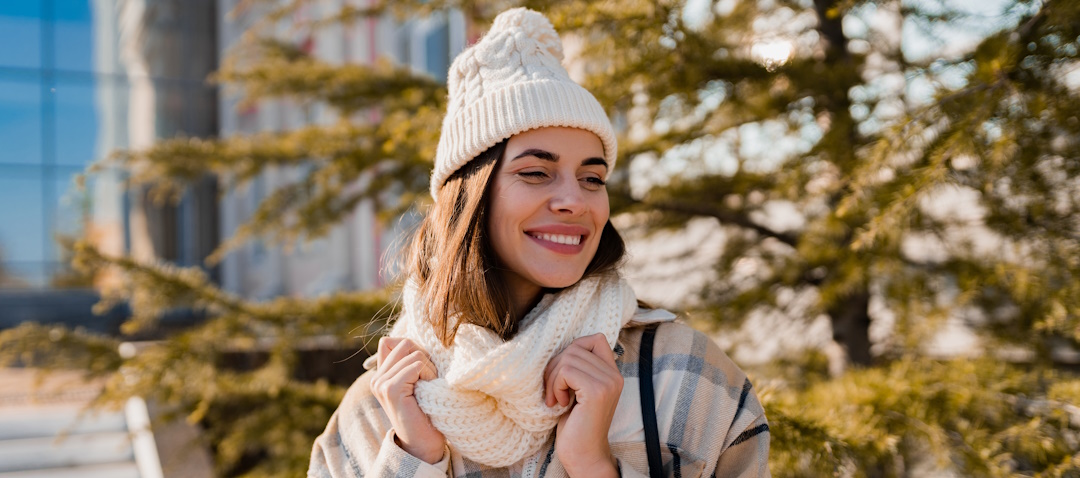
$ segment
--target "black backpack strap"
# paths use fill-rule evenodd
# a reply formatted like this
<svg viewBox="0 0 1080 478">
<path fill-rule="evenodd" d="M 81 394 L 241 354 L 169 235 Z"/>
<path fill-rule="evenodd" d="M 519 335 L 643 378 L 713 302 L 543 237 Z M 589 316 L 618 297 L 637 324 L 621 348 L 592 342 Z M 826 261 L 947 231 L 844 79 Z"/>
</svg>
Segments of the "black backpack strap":
<svg viewBox="0 0 1080 478">
<path fill-rule="evenodd" d="M 653 345 L 657 324 L 651 324 L 645 328 L 641 338 L 638 374 L 641 405 L 647 455 L 649 468 L 650 478 L 663 478 L 663 469 L 656 414 L 652 368 L 653 356 Z"/>
</svg>

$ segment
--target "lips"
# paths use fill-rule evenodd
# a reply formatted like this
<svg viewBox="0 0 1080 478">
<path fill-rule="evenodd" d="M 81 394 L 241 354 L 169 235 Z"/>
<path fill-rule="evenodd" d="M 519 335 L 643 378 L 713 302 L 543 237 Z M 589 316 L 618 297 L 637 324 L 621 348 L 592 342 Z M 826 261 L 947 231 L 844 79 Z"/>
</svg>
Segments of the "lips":
<svg viewBox="0 0 1080 478">
<path fill-rule="evenodd" d="M 536 233 L 530 233 L 529 236 L 546 241 L 567 245 L 579 245 L 584 236 L 579 235 L 564 235 L 558 234 Z"/>
<path fill-rule="evenodd" d="M 550 225 L 531 229 L 524 231 L 526 235 L 538 244 L 552 251 L 563 254 L 575 254 L 584 249 L 584 239 L 588 236 L 589 232 L 586 228 L 574 225 Z"/>
</svg>

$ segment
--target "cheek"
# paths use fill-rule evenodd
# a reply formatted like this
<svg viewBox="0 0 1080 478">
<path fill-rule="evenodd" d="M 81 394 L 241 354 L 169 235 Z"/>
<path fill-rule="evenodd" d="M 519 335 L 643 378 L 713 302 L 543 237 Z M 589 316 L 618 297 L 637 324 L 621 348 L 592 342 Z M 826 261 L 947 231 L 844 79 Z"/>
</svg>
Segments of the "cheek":
<svg viewBox="0 0 1080 478">
<path fill-rule="evenodd" d="M 594 222 L 597 227 L 597 231 L 601 231 L 606 223 L 607 223 L 610 216 L 610 206 L 608 197 L 606 193 L 601 194 L 592 207 Z"/>
<path fill-rule="evenodd" d="M 517 223 L 514 219 L 514 213 L 513 208 L 509 207 L 512 202 L 504 195 L 505 191 L 497 187 L 492 187 L 492 201 L 489 206 L 489 215 L 487 224 L 492 246 L 500 259 L 505 259 L 508 250 L 516 239 Z"/>
<path fill-rule="evenodd" d="M 505 226 L 504 215 L 499 207 L 493 207 L 489 209 L 490 213 L 487 226 L 489 236 L 493 247 L 496 253 L 501 253 L 506 235 L 504 230 Z"/>
</svg>

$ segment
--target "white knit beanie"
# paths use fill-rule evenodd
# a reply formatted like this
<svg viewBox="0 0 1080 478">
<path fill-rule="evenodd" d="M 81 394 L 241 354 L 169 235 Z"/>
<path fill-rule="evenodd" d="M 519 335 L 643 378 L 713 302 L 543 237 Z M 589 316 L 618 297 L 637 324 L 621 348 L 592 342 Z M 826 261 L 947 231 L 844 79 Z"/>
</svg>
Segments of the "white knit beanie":
<svg viewBox="0 0 1080 478">
<path fill-rule="evenodd" d="M 579 128 L 595 133 L 602 142 L 609 172 L 614 169 L 617 147 L 614 131 L 604 110 L 594 96 L 571 79 L 561 63 L 563 53 L 561 40 L 550 21 L 538 12 L 522 8 L 515 8 L 504 12 L 496 17 L 491 28 L 481 40 L 458 55 L 450 67 L 448 78 L 449 100 L 447 113 L 444 119 L 431 180 L 431 194 L 436 199 L 443 184 L 453 173 L 490 147 L 516 134 L 539 127 L 558 126 Z"/>
</svg>

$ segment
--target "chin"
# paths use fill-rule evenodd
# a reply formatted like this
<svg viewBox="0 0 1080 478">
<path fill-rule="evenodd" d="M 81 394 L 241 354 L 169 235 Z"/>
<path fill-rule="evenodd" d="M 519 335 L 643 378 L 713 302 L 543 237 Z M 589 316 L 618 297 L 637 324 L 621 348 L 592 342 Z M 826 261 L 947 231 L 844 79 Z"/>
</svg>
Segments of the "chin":
<svg viewBox="0 0 1080 478">
<path fill-rule="evenodd" d="M 538 284 L 547 289 L 562 289 L 572 286 L 581 280 L 584 274 L 584 268 L 579 273 L 575 274 L 571 273 L 567 274 L 549 274 L 537 281 Z"/>
</svg>

